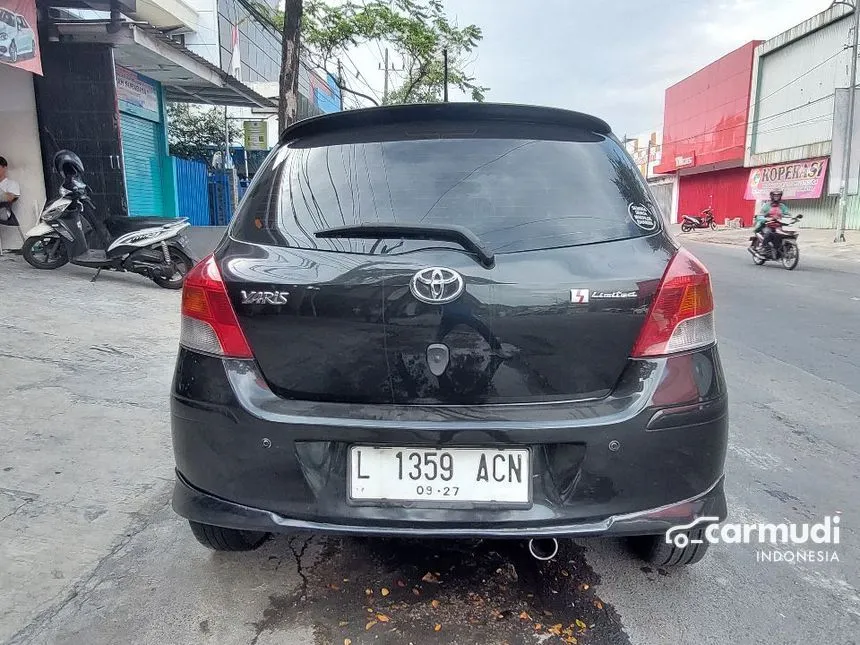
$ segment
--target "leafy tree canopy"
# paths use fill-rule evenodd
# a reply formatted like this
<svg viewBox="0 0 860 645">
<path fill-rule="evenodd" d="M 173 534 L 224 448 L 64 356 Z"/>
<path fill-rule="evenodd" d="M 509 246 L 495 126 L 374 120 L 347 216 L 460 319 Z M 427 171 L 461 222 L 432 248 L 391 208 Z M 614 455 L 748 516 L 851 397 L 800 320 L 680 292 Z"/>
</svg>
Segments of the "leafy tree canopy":
<svg viewBox="0 0 860 645">
<path fill-rule="evenodd" d="M 168 121 L 168 139 L 170 155 L 209 162 L 212 154 L 211 147 L 223 149 L 225 141 L 225 126 L 223 110 L 212 107 L 206 108 L 180 103 L 172 103 L 167 105 Z M 234 120 L 228 120 L 231 142 L 240 142 L 241 131 Z"/>
<path fill-rule="evenodd" d="M 305 0 L 301 25 L 303 46 L 310 61 L 316 67 L 333 73 L 337 59 L 347 57 L 352 48 L 368 43 L 375 43 L 389 47 L 396 58 L 403 59 L 405 66 L 402 82 L 389 93 L 387 103 L 408 103 L 441 101 L 443 96 L 443 50 L 448 49 L 449 86 L 457 88 L 475 101 L 483 101 L 488 88 L 482 86 L 466 71 L 468 55 L 476 49 L 483 36 L 480 27 L 470 25 L 460 28 L 448 18 L 441 0 L 349 0 L 336 4 L 330 4 L 324 0 Z M 283 29 L 284 13 L 267 11 L 278 29 Z M 378 103 L 372 96 L 342 85 L 341 89 Z"/>
</svg>

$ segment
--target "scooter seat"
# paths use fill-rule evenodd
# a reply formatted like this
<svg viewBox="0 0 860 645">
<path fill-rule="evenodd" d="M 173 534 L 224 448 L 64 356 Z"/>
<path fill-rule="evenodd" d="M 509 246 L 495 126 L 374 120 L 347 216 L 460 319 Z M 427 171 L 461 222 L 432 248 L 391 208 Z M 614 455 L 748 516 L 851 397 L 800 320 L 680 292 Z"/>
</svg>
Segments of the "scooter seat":
<svg viewBox="0 0 860 645">
<path fill-rule="evenodd" d="M 146 217 L 115 217 L 104 221 L 107 227 L 113 237 L 118 237 L 123 234 L 148 228 L 158 227 L 182 221 L 178 218 Z"/>
</svg>

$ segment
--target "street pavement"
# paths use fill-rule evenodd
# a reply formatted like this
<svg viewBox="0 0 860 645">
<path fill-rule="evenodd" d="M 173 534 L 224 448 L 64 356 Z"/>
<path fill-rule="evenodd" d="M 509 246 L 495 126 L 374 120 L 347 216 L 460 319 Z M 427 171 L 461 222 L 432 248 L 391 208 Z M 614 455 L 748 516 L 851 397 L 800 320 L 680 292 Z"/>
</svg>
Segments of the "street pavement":
<svg viewBox="0 0 860 645">
<path fill-rule="evenodd" d="M 799 244 L 802 258 L 830 259 L 841 260 L 849 263 L 860 264 L 860 235 L 853 231 L 846 232 L 845 241 L 835 244 L 836 231 L 832 229 L 806 229 L 800 227 Z M 728 228 L 720 226 L 717 230 L 703 229 L 695 229 L 687 233 L 682 232 L 679 225 L 673 224 L 672 231 L 682 243 L 691 242 L 705 242 L 745 247 L 750 245 L 749 238 L 753 233 L 751 228 Z"/>
<path fill-rule="evenodd" d="M 757 561 L 757 545 L 719 544 L 700 564 L 676 572 L 651 568 L 629 555 L 620 541 L 592 539 L 566 543 L 558 559 L 543 565 L 527 556 L 522 542 L 409 541 L 279 536 L 252 554 L 217 554 L 202 549 L 168 506 L 172 480 L 168 395 L 177 342 L 179 293 L 162 290 L 138 276 L 107 273 L 90 284 L 91 271 L 71 266 L 52 272 L 37 272 L 16 256 L 0 256 L 0 436 L 0 644 L 150 644 L 469 643 L 602 643 L 644 645 L 670 643 L 809 643 L 856 644 L 860 638 L 860 536 L 857 529 L 860 486 L 860 268 L 855 264 L 802 256 L 800 267 L 791 273 L 773 264 L 755 268 L 744 248 L 686 242 L 689 248 L 709 265 L 714 285 L 721 353 L 731 395 L 731 435 L 726 482 L 731 522 L 815 522 L 841 511 L 841 543 L 829 547 L 839 561 L 795 563 Z"/>
</svg>

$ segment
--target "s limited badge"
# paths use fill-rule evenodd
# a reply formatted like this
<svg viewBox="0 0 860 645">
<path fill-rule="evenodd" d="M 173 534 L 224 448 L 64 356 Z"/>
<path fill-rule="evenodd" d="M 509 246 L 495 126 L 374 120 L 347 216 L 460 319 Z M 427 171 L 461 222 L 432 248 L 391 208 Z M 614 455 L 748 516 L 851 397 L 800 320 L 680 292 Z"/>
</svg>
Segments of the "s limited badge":
<svg viewBox="0 0 860 645">
<path fill-rule="evenodd" d="M 590 290 L 588 289 L 575 288 L 570 290 L 570 299 L 571 303 L 578 304 L 584 304 L 589 302 L 590 298 Z"/>
</svg>

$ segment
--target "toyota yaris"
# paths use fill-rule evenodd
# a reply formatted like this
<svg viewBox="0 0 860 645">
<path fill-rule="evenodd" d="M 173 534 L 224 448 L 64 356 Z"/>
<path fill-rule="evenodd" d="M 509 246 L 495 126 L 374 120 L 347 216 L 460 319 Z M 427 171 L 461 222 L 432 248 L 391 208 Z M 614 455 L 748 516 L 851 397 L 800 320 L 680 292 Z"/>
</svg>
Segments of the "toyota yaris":
<svg viewBox="0 0 860 645">
<path fill-rule="evenodd" d="M 173 504 L 201 543 L 216 550 L 253 550 L 271 533 L 307 531 L 358 535 L 529 538 L 538 557 L 552 557 L 555 537 L 627 535 L 644 558 L 662 565 L 693 563 L 703 557 L 707 542 L 680 548 L 665 541 L 666 529 L 705 516 L 726 517 L 723 470 L 727 439 L 726 390 L 715 341 L 713 301 L 708 270 L 668 234 L 646 184 L 606 123 L 592 116 L 556 109 L 492 104 L 444 104 L 388 107 L 338 113 L 302 121 L 288 128 L 252 183 L 223 241 L 186 278 L 182 300 L 181 339 L 172 394 L 172 427 L 177 476 Z"/>
</svg>

